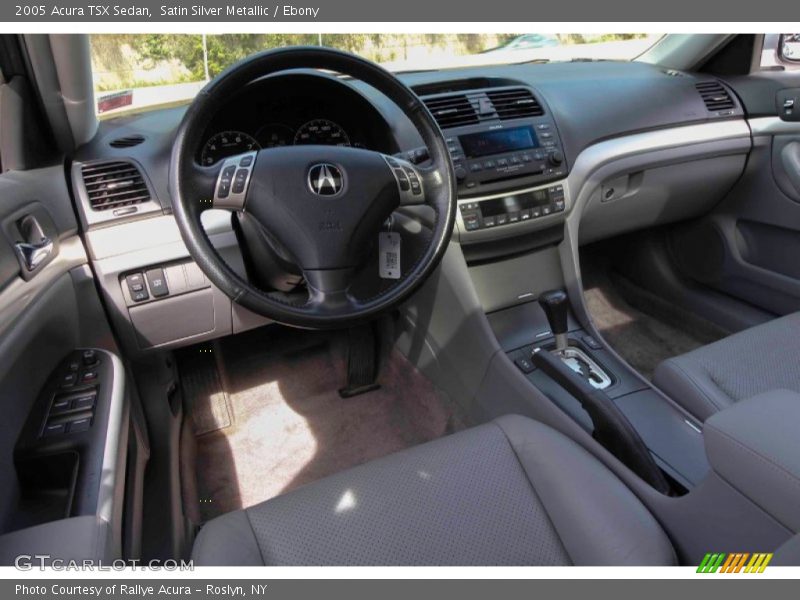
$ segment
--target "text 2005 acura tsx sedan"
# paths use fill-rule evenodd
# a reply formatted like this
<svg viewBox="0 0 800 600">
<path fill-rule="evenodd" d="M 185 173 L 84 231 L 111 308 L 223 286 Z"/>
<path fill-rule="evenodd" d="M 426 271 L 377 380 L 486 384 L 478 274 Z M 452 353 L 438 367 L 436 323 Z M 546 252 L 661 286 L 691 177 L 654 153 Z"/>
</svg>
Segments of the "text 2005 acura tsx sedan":
<svg viewBox="0 0 800 600">
<path fill-rule="evenodd" d="M 96 41 L 84 36 L 6 35 L 0 48 L 0 230 L 1 557 L 9 565 L 20 555 L 46 555 L 50 560 L 193 559 L 196 565 L 698 565 L 707 552 L 747 553 L 771 564 L 800 564 L 800 268 L 800 64 L 783 54 L 779 35 L 683 35 L 651 40 L 634 61 L 558 54 L 563 40 L 535 50 L 551 60 L 499 48 L 436 67 L 433 59 L 407 72 L 329 47 L 289 46 L 252 54 L 194 88 L 185 101 L 169 95 L 182 85 L 147 88 L 128 83 L 95 95 L 99 74 Z M 161 106 L 138 105 L 149 92 Z"/>
</svg>

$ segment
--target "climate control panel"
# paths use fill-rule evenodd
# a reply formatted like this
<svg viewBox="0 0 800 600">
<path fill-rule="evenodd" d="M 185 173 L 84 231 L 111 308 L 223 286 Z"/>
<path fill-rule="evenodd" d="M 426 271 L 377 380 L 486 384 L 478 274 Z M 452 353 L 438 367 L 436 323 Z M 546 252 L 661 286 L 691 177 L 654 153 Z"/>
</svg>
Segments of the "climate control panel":
<svg viewBox="0 0 800 600">
<path fill-rule="evenodd" d="M 524 191 L 503 196 L 460 202 L 459 207 L 461 221 L 466 232 L 471 232 L 484 229 L 489 229 L 528 222 L 565 212 L 566 208 L 566 198 L 563 183 L 553 186 Z"/>
</svg>

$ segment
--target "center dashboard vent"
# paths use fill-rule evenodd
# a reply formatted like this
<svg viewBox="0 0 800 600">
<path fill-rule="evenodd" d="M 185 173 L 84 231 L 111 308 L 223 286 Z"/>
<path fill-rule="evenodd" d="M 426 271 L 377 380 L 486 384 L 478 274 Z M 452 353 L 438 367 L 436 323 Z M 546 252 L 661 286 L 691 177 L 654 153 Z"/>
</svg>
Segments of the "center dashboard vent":
<svg viewBox="0 0 800 600">
<path fill-rule="evenodd" d="M 716 81 L 700 82 L 695 85 L 703 100 L 708 111 L 713 112 L 733 110 L 736 105 L 728 90 L 720 83 Z"/>
<path fill-rule="evenodd" d="M 493 90 L 431 96 L 422 99 L 442 129 L 472 125 L 487 121 L 543 116 L 545 110 L 529 89 L 519 87 L 517 88 L 504 88 Z"/>
<path fill-rule="evenodd" d="M 91 163 L 84 165 L 81 171 L 84 185 L 91 208 L 96 211 L 101 211 L 139 204 L 151 200 L 151 196 L 148 186 L 136 165 L 128 161 L 106 161 L 108 162 Z"/>
<path fill-rule="evenodd" d="M 511 89 L 494 91 L 487 92 L 487 96 L 493 105 L 500 120 L 542 116 L 544 112 L 543 108 L 530 91 L 524 88 Z"/>
<path fill-rule="evenodd" d="M 478 113 L 474 104 L 465 94 L 457 94 L 424 99 L 425 104 L 442 129 L 468 125 L 477 124 L 479 121 Z"/>
</svg>

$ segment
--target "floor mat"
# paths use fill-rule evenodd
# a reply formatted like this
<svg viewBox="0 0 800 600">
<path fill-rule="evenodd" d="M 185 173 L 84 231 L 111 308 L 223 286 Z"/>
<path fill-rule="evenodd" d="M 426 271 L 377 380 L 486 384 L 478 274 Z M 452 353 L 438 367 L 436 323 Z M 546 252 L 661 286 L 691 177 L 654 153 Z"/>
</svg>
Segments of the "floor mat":
<svg viewBox="0 0 800 600">
<path fill-rule="evenodd" d="M 433 439 L 465 427 L 460 411 L 399 353 L 393 353 L 381 370 L 380 389 L 348 399 L 340 398 L 337 391 L 345 383 L 346 369 L 340 338 L 331 334 L 271 327 L 221 340 L 212 347 L 230 414 L 229 425 L 197 437 L 197 475 L 201 517 L 206 520 L 223 513 L 256 504 L 304 484 L 367 461 Z M 181 379 L 187 378 L 186 369 L 211 370 L 209 361 L 188 362 L 180 359 Z M 216 403 L 205 398 L 192 398 L 193 405 L 208 408 Z M 216 393 L 216 388 L 195 386 L 193 393 Z M 188 375 L 198 381 L 214 380 L 214 376 Z M 219 423 L 208 416 L 198 419 L 202 423 Z M 200 352 L 200 346 L 187 352 Z"/>
<path fill-rule="evenodd" d="M 597 328 L 606 340 L 629 364 L 650 380 L 659 362 L 725 337 L 728 333 L 713 324 L 670 304 L 619 275 L 615 275 L 606 267 L 593 262 L 582 262 L 582 273 L 586 305 Z"/>
</svg>

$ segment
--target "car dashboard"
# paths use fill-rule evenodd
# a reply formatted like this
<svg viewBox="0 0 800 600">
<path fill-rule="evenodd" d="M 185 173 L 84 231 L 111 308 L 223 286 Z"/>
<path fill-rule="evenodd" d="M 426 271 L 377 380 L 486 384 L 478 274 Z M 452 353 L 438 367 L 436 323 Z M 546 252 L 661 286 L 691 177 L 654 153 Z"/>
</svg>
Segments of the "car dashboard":
<svg viewBox="0 0 800 600">
<path fill-rule="evenodd" d="M 598 62 L 507 65 L 400 74 L 400 79 L 417 93 L 439 123 L 448 144 L 458 185 L 458 209 L 454 237 L 471 269 L 472 282 L 488 312 L 520 302 L 530 294 L 526 281 L 514 272 L 499 286 L 480 275 L 489 263 L 495 276 L 505 268 L 505 259 L 565 241 L 576 256 L 578 245 L 630 231 L 696 216 L 713 206 L 742 172 L 752 140 L 742 107 L 733 90 L 716 78 L 639 63 Z M 248 329 L 267 322 L 233 302 L 207 280 L 188 254 L 171 213 L 169 166 L 173 140 L 186 107 L 172 107 L 103 120 L 96 136 L 76 153 L 71 168 L 73 190 L 89 253 L 124 346 L 132 354 L 182 346 Z M 199 165 L 216 165 L 226 157 L 252 150 L 299 144 L 346 145 L 397 155 L 418 165 L 427 162 L 426 147 L 406 116 L 387 97 L 361 82 L 313 71 L 292 71 L 255 80 L 227 102 L 207 126 L 195 158 Z M 208 211 L 202 216 L 209 237 L 234 270 L 248 277 L 248 258 L 239 247 L 244 223 L 227 212 Z M 265 284 L 278 290 L 302 284 L 290 271 L 277 269 Z M 167 285 L 155 295 L 146 282 L 139 294 L 130 284 L 134 281 L 163 280 Z M 131 183 L 126 194 L 108 193 L 107 183 L 117 177 Z M 281 258 L 260 256 L 257 261 L 282 263 Z"/>
</svg>

